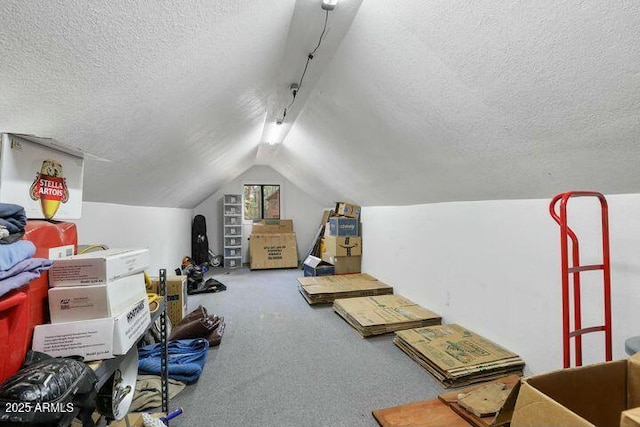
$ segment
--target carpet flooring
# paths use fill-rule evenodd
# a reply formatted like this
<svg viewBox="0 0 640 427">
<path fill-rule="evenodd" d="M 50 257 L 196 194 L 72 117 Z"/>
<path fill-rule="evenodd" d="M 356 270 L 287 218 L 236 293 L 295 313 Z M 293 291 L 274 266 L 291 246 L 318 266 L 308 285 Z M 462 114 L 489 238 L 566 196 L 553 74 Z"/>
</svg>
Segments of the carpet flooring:
<svg viewBox="0 0 640 427">
<path fill-rule="evenodd" d="M 227 324 L 221 346 L 209 350 L 206 366 L 198 383 L 190 386 L 170 402 L 170 408 L 184 407 L 184 414 L 172 421 L 170 426 L 243 426 L 283 427 L 288 426 L 378 426 L 370 411 L 435 397 L 444 390 L 425 371 L 392 343 L 393 334 L 365 339 L 360 338 L 344 320 L 335 313 L 330 306 L 309 306 L 298 291 L 296 278 L 302 276 L 302 271 L 295 269 L 253 271 L 244 268 L 235 270 L 214 269 L 210 276 L 225 284 L 228 290 L 217 293 L 188 296 L 189 311 L 201 304 L 211 313 L 223 315 Z"/>
</svg>

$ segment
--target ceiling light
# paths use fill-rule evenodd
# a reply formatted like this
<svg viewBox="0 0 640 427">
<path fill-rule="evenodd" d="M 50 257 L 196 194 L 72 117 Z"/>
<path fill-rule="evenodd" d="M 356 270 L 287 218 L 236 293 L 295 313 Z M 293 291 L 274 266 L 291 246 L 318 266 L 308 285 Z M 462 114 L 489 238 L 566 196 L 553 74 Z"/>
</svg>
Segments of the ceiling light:
<svg viewBox="0 0 640 427">
<path fill-rule="evenodd" d="M 338 0 L 322 0 L 322 3 L 321 8 L 324 10 L 333 10 L 337 4 L 338 2 Z"/>
<path fill-rule="evenodd" d="M 269 128 L 266 135 L 267 135 L 264 142 L 266 142 L 270 145 L 278 144 L 282 142 L 284 136 L 284 132 L 286 131 L 285 126 L 282 126 L 283 122 L 282 120 L 277 120 L 276 122 L 272 122 L 269 126 Z"/>
</svg>

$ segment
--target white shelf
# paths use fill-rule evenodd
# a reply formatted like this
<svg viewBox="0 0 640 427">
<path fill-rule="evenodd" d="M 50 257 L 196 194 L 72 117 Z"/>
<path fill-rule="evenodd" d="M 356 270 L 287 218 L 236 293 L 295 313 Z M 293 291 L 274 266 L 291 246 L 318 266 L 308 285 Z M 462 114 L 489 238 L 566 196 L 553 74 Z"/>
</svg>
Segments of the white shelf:
<svg viewBox="0 0 640 427">
<path fill-rule="evenodd" d="M 235 255 L 224 256 L 224 266 L 227 268 L 236 268 L 242 266 L 242 245 L 237 244 L 242 240 L 234 240 L 237 239 L 242 239 L 243 224 L 242 223 L 242 195 L 238 194 L 225 194 L 223 197 L 223 219 L 224 253 L 231 252 Z M 228 224 L 226 218 L 237 218 L 238 223 Z M 234 245 L 227 245 L 227 239 L 234 239 L 233 244 Z M 228 230 L 236 230 L 239 232 L 235 234 L 228 234 Z M 227 199 L 232 199 L 235 201 L 240 201 L 237 203 L 227 203 Z"/>
</svg>

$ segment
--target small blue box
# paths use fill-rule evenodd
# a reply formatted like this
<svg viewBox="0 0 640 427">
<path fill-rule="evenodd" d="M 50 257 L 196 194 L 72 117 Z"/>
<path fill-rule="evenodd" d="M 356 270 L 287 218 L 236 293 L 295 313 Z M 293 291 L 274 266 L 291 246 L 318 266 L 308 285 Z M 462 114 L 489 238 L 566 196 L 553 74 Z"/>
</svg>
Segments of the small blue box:
<svg viewBox="0 0 640 427">
<path fill-rule="evenodd" d="M 304 276 L 306 277 L 315 276 L 334 275 L 335 271 L 334 266 L 330 264 L 323 261 L 319 258 L 310 255 L 305 261 L 303 265 Z"/>
<path fill-rule="evenodd" d="M 332 236 L 359 236 L 359 220 L 355 218 L 341 217 L 331 217 L 329 220 L 329 228 L 330 226 L 329 234 Z"/>
</svg>

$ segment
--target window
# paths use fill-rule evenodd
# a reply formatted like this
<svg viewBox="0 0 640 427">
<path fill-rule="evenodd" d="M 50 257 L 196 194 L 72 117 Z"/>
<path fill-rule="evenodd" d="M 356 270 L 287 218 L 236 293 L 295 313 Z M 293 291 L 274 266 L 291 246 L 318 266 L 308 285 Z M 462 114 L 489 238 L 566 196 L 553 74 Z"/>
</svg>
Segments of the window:
<svg viewBox="0 0 640 427">
<path fill-rule="evenodd" d="M 244 216 L 245 220 L 280 219 L 280 185 L 244 185 Z"/>
</svg>

